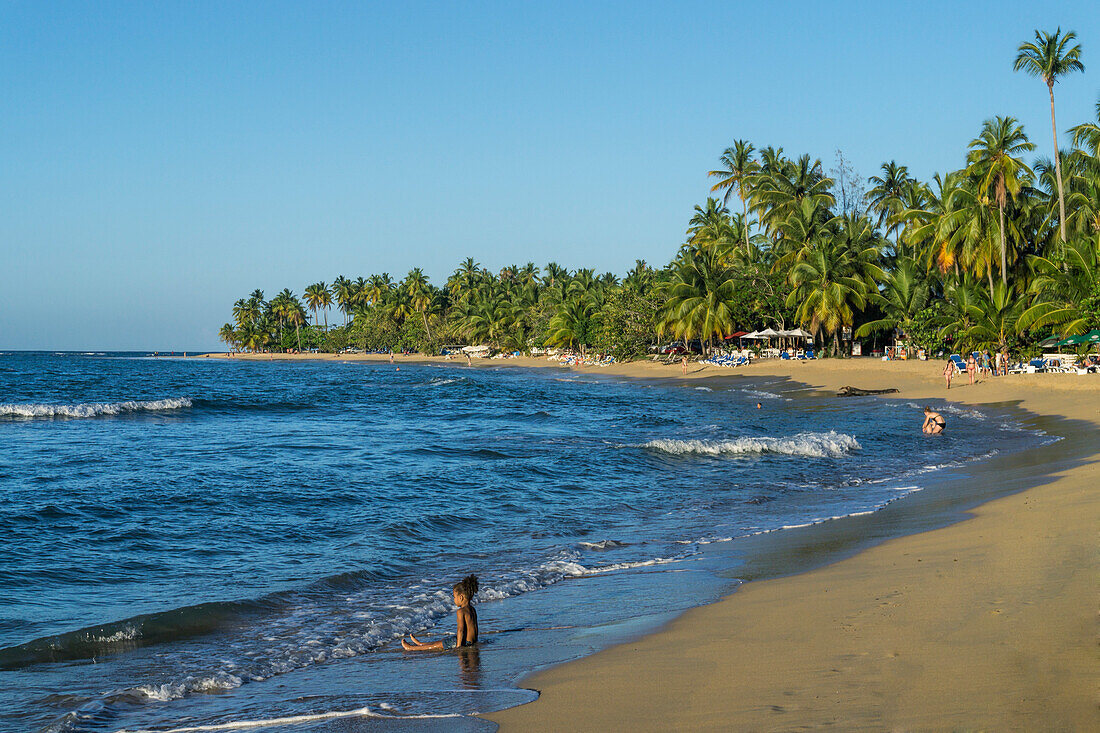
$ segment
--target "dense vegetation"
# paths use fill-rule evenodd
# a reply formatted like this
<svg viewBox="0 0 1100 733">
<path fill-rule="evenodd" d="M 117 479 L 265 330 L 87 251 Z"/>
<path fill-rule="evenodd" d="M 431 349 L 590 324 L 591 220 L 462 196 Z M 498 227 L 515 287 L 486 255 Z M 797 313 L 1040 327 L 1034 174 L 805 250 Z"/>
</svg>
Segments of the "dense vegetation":
<svg viewBox="0 0 1100 733">
<path fill-rule="evenodd" d="M 439 288 L 416 267 L 398 283 L 387 273 L 308 286 L 302 300 L 286 289 L 267 302 L 260 290 L 234 304 L 232 321 L 221 328 L 222 340 L 239 349 L 407 349 L 435 353 L 443 343 L 484 343 L 507 351 L 552 346 L 599 350 L 621 358 L 644 354 L 658 338 L 698 339 L 707 349 L 739 329 L 806 327 L 831 353 L 843 352 L 842 332 L 852 328 L 855 338 L 891 342 L 897 336 L 929 349 L 974 347 L 1026 351 L 1045 336 L 1078 334 L 1100 326 L 1100 101 L 1094 119 L 1069 129 L 1070 150 L 1059 150 L 1053 91 L 1059 77 L 1084 69 L 1074 34 L 1057 31 L 1020 46 L 1014 68 L 1042 79 L 1049 92 L 1055 159 L 1026 159 L 1034 147 L 1017 119 L 998 116 L 986 121 L 968 147 L 961 167 L 924 182 L 910 176 L 907 168 L 891 160 L 866 182 L 855 174 L 838 150 L 836 167 L 827 173 L 821 160 L 739 140 L 721 155 L 719 168 L 709 172 L 716 197 L 695 208 L 684 242 L 671 262 L 656 269 L 640 259 L 624 278 L 583 269 L 572 271 L 557 264 L 509 266 L 494 274 L 467 258 Z M 329 327 L 328 312 L 335 305 L 343 322 Z"/>
</svg>

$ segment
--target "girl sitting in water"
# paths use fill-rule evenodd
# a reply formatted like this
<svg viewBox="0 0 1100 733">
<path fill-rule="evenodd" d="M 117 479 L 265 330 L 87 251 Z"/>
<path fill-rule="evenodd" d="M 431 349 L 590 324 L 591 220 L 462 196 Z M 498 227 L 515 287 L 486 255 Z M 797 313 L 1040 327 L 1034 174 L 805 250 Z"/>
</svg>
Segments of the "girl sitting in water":
<svg viewBox="0 0 1100 733">
<path fill-rule="evenodd" d="M 441 641 L 422 643 L 410 634 L 411 643 L 402 638 L 402 647 L 408 651 L 444 650 L 476 644 L 478 640 L 478 627 L 477 614 L 472 602 L 477 592 L 479 585 L 477 577 L 471 574 L 467 576 L 453 586 L 453 601 L 458 608 L 456 613 L 457 633 L 454 639 L 445 639 Z"/>
<path fill-rule="evenodd" d="M 929 405 L 924 408 L 925 420 L 921 430 L 926 434 L 942 434 L 946 426 L 946 422 L 941 414 L 933 410 Z"/>
</svg>

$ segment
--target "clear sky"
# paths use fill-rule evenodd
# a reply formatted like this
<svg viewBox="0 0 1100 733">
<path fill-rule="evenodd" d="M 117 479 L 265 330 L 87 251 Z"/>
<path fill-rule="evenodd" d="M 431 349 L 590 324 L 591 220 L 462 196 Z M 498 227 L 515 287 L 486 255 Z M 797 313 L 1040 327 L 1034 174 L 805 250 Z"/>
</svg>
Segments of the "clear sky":
<svg viewBox="0 0 1100 733">
<path fill-rule="evenodd" d="M 270 295 L 287 286 L 299 295 L 309 282 L 386 271 L 398 278 L 419 264 L 438 285 L 466 255 L 491 268 L 530 261 L 624 273 L 637 257 L 662 265 L 673 255 L 721 151 L 737 137 L 819 157 L 830 167 L 839 147 L 865 177 L 893 158 L 921 177 L 962 166 L 966 144 L 993 114 L 1018 116 L 1043 156 L 1051 154 L 1049 110 L 1044 84 L 1011 70 L 1017 46 L 1039 28 L 1077 30 L 1087 71 L 1065 80 L 1056 90 L 1060 131 L 1094 116 L 1100 89 L 1100 15 L 1095 2 L 645 3 L 310 2 L 64 3 L 7 1 L 0 12 L 0 349 L 213 349 L 234 300 L 259 287 Z"/>
</svg>

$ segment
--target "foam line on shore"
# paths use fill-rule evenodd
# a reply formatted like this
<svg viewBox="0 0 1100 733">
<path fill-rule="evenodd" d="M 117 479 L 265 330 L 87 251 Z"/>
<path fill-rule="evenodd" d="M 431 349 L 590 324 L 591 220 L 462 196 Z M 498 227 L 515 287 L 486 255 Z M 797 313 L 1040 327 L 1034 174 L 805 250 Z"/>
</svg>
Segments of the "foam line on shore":
<svg viewBox="0 0 1100 733">
<path fill-rule="evenodd" d="M 457 713 L 445 714 L 387 715 L 374 712 L 368 707 L 347 711 L 335 711 L 278 718 L 243 721 L 234 721 L 223 723 L 162 729 L 142 729 L 130 730 L 122 729 L 117 733 L 199 733 L 207 731 L 236 730 L 302 724 L 342 718 L 366 717 L 399 720 L 406 719 L 445 719 L 463 717 Z"/>
</svg>

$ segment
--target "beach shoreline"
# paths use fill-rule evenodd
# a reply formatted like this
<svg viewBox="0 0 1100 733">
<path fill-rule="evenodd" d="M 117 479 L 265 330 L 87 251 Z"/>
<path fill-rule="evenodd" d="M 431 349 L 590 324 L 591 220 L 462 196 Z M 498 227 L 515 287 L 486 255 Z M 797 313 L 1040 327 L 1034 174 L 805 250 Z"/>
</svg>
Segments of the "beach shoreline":
<svg viewBox="0 0 1100 733">
<path fill-rule="evenodd" d="M 791 379 L 812 390 L 833 391 L 847 385 L 868 389 L 899 389 L 891 398 L 917 400 L 936 399 L 971 405 L 1013 405 L 1032 414 L 1059 420 L 1083 459 L 1050 478 L 969 510 L 964 521 L 882 542 L 826 566 L 788 576 L 750 582 L 717 603 L 694 608 L 651 635 L 531 675 L 520 683 L 541 693 L 535 702 L 486 716 L 506 729 L 786 729 L 832 725 L 847 729 L 1050 728 L 1076 730 L 1097 724 L 1094 663 L 1095 529 L 1100 518 L 1089 488 L 1097 484 L 1100 450 L 1094 430 L 1100 426 L 1100 383 L 1090 376 L 1043 374 L 1007 376 L 945 390 L 936 362 L 883 362 L 869 358 L 812 362 L 763 361 L 737 370 L 693 364 L 685 376 L 677 363 L 633 362 L 602 367 L 565 367 L 544 359 L 475 360 L 476 367 L 537 367 L 641 379 L 682 380 L 747 377 Z M 386 355 L 237 355 L 232 359 L 389 362 Z M 434 363 L 463 368 L 457 359 L 395 356 L 395 363 Z"/>
</svg>

